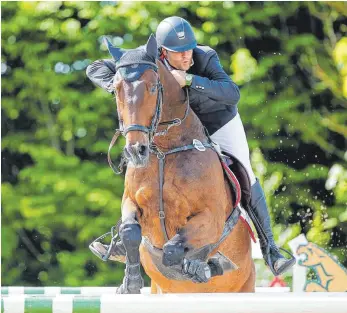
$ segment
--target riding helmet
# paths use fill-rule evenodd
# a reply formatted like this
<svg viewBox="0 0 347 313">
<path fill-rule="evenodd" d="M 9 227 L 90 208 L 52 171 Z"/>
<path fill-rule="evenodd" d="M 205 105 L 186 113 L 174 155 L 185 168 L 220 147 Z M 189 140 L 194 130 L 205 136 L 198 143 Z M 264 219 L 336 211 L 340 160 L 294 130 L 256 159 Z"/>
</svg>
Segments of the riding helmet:
<svg viewBox="0 0 347 313">
<path fill-rule="evenodd" d="M 190 24 L 184 19 L 176 16 L 172 16 L 165 19 L 158 25 L 156 32 L 156 39 L 159 46 L 164 48 L 170 51 L 181 52 L 193 49 L 197 46 L 197 42 L 192 28 Z"/>
</svg>

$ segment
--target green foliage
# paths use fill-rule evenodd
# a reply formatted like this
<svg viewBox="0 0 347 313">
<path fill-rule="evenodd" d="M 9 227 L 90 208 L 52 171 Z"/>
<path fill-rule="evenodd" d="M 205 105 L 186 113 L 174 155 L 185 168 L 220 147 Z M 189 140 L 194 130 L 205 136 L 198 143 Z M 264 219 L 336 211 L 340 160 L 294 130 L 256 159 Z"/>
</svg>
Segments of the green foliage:
<svg viewBox="0 0 347 313">
<path fill-rule="evenodd" d="M 115 45 L 130 49 L 144 43 L 163 18 L 172 15 L 184 16 L 191 22 L 199 42 L 216 48 L 225 69 L 241 87 L 241 100 L 239 110 L 247 132 L 254 169 L 265 189 L 278 242 L 284 244 L 303 231 L 310 240 L 330 249 L 346 265 L 347 216 L 346 121 L 347 93 L 346 4 L 342 2 L 167 2 L 80 2 L 2 2 L 2 104 L 3 128 L 2 239 L 2 285 L 64 285 L 69 286 L 92 285 L 119 285 L 123 274 L 121 265 L 101 262 L 89 252 L 88 245 L 92 239 L 107 231 L 120 217 L 120 207 L 123 188 L 123 179 L 114 175 L 107 164 L 105 155 L 114 130 L 117 126 L 115 102 L 109 94 L 93 86 L 85 75 L 85 67 L 95 59 L 109 58 L 100 36 L 108 35 Z M 121 151 L 121 142 L 112 155 L 115 160 Z"/>
</svg>

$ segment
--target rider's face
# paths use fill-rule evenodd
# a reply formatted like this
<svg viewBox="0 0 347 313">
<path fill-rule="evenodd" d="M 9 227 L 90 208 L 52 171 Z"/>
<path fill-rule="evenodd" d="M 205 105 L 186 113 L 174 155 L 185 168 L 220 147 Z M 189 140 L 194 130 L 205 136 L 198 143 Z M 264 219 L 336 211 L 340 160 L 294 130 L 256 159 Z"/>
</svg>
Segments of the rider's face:
<svg viewBox="0 0 347 313">
<path fill-rule="evenodd" d="M 163 49 L 163 51 L 165 58 L 169 61 L 170 65 L 180 70 L 186 71 L 190 68 L 192 64 L 192 60 L 193 50 L 191 49 L 186 51 L 180 52 L 176 52 L 170 51 Z"/>
</svg>

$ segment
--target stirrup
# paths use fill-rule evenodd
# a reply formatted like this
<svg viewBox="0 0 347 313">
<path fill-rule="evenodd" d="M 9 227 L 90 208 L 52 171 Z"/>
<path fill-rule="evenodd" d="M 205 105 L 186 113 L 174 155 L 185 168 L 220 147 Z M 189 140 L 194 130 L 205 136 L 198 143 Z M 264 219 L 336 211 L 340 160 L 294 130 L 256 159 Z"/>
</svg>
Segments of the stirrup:
<svg viewBox="0 0 347 313">
<path fill-rule="evenodd" d="M 121 219 L 115 226 L 112 226 L 111 231 L 104 234 L 97 238 L 91 243 L 90 242 L 89 248 L 94 255 L 95 255 L 103 261 L 106 262 L 109 258 L 111 254 L 113 248 L 116 244 L 117 240 L 119 237 L 118 231 L 121 223 Z M 101 245 L 101 240 L 102 240 L 108 236 L 109 235 L 111 235 L 111 241 L 108 249 L 105 255 L 99 252 L 94 246 L 95 243 L 100 243 Z"/>
<path fill-rule="evenodd" d="M 279 247 L 275 247 L 279 250 L 277 251 L 282 251 L 290 255 L 290 259 L 284 258 L 287 261 L 285 266 L 276 271 L 274 267 L 274 264 L 272 264 L 270 256 L 270 251 L 267 255 L 265 259 L 265 255 L 264 257 L 266 264 L 267 264 L 274 275 L 277 276 L 281 274 L 286 271 L 296 263 L 296 259 L 295 259 L 294 255 L 287 250 L 283 248 Z"/>
</svg>

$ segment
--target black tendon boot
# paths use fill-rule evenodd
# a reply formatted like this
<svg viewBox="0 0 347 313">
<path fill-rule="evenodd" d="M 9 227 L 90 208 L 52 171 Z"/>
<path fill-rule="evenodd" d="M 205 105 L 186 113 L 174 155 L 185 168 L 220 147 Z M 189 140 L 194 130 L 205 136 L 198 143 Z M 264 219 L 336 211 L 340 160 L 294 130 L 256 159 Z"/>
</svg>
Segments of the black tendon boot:
<svg viewBox="0 0 347 313">
<path fill-rule="evenodd" d="M 280 249 L 286 252 L 291 256 L 289 259 L 285 258 L 281 253 L 279 249 L 274 241 L 273 235 L 270 223 L 270 217 L 268 211 L 264 193 L 262 189 L 258 180 L 256 182 L 251 188 L 251 197 L 248 209 L 248 212 L 257 231 L 263 256 L 265 261 L 275 276 L 279 275 L 286 271 L 294 265 L 296 261 L 293 255 L 286 250 Z"/>
</svg>

